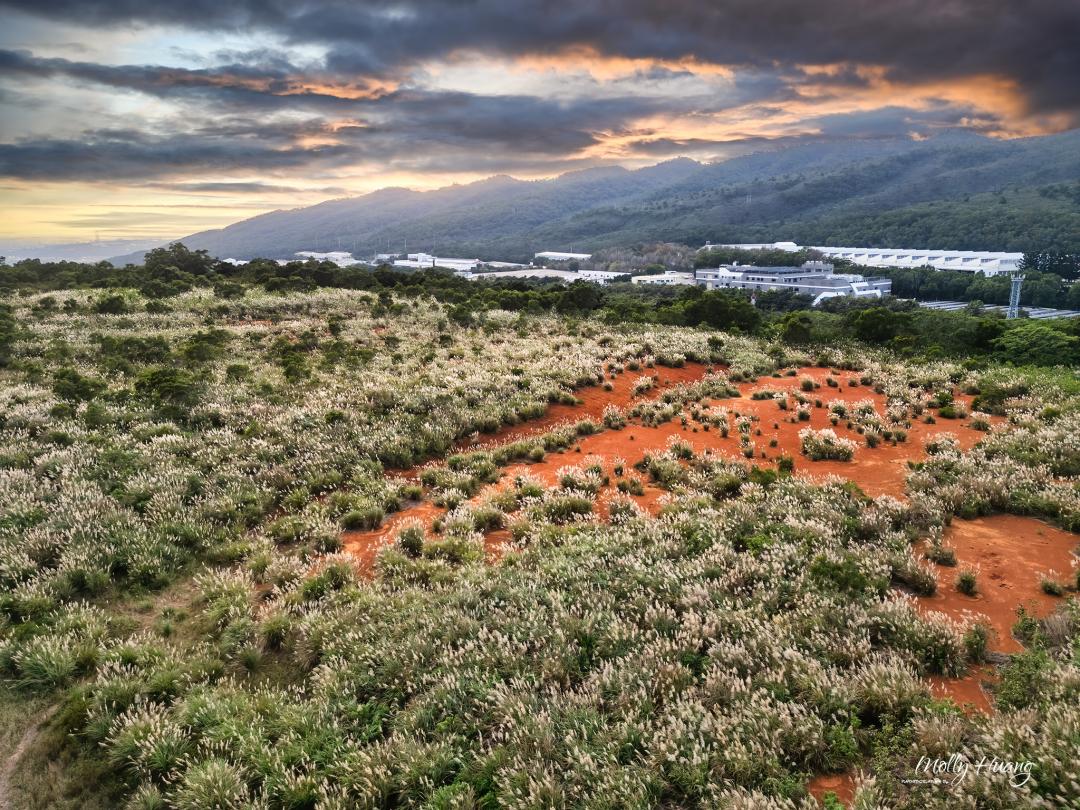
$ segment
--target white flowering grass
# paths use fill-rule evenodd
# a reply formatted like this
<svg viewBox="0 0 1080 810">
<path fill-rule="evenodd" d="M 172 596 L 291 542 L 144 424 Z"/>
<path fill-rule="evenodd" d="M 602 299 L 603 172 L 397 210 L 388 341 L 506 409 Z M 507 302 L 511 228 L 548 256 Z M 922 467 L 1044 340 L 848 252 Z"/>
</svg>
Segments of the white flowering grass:
<svg viewBox="0 0 1080 810">
<path fill-rule="evenodd" d="M 200 292 L 170 300 L 171 315 L 59 313 L 30 319 L 0 393 L 0 664 L 9 680 L 29 690 L 75 687 L 65 711 L 74 749 L 126 781 L 133 807 L 783 807 L 806 806 L 805 781 L 822 771 L 865 770 L 856 806 L 937 807 L 1077 804 L 1074 758 L 1080 691 L 1073 620 L 1038 626 L 1047 646 L 1002 669 L 997 717 L 969 717 L 933 701 L 926 677 L 965 674 L 973 656 L 960 627 L 939 616 L 921 616 L 895 586 L 920 584 L 911 542 L 939 533 L 951 516 L 1007 509 L 1079 526 L 1076 410 L 1063 392 L 1009 375 L 975 375 L 953 364 L 901 365 L 886 357 L 825 348 L 817 358 L 747 337 L 655 327 L 621 329 L 488 311 L 480 329 L 454 327 L 437 302 L 400 300 L 374 318 L 372 296 L 352 290 L 283 296 L 254 293 L 227 304 Z M 641 472 L 666 489 L 659 518 L 650 518 L 632 498 L 605 490 L 605 476 L 627 480 L 639 455 L 610 464 L 587 457 L 560 470 L 555 488 L 523 475 L 500 481 L 504 465 L 566 448 L 599 424 L 568 426 L 502 447 L 455 453 L 456 443 L 535 417 L 599 374 L 700 361 L 728 367 L 601 420 L 611 430 L 630 420 L 657 425 L 688 415 L 718 431 L 735 430 L 752 457 L 754 421 L 739 411 L 732 383 L 812 360 L 846 370 L 835 378 L 847 394 L 851 377 L 886 398 L 882 417 L 868 399 L 831 402 L 831 413 L 874 436 L 902 428 L 954 385 L 980 390 L 980 406 L 1011 420 L 968 454 L 944 438 L 908 478 L 908 501 L 866 498 L 837 478 L 815 483 L 695 453 L 679 439 L 643 460 Z M 925 750 L 951 747 L 1037 761 L 1040 779 L 1016 795 L 983 778 L 935 794 L 915 793 L 896 778 Z M 345 525 L 372 526 L 420 497 L 450 507 L 437 532 L 404 522 L 376 556 L 371 580 L 333 542 Z M 189 615 L 167 639 L 151 630 L 153 617 L 118 620 L 110 611 L 131 592 L 148 595 L 195 567 Z M 179 409 L 145 387 L 148 366 L 182 369 L 196 378 L 191 404 Z M 203 346 L 212 327 L 229 333 L 223 355 L 192 365 L 168 347 Z M 53 384 L 69 364 L 88 389 L 105 386 L 91 401 L 67 401 Z M 513 551 L 486 565 L 483 531 L 507 528 Z M 805 432 L 812 446 L 850 447 L 827 431 Z M 414 477 L 400 470 L 434 457 L 443 458 Z M 165 345 L 167 360 L 137 360 Z M 13 301 L 22 316 L 33 301 Z"/>
<path fill-rule="evenodd" d="M 852 440 L 840 437 L 831 429 L 816 430 L 811 428 L 803 428 L 799 433 L 802 453 L 814 461 L 829 460 L 850 461 L 855 455 L 857 444 Z"/>
</svg>

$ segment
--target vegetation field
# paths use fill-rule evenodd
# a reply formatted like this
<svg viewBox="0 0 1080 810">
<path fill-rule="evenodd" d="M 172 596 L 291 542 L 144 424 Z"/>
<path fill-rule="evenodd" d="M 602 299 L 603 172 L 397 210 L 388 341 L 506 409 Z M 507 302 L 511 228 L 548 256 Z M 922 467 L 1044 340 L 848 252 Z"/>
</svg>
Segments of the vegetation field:
<svg viewBox="0 0 1080 810">
<path fill-rule="evenodd" d="M 0 807 L 255 808 L 837 808 L 1076 807 L 1080 802 L 1080 610 L 1076 602 L 1080 488 L 1080 402 L 1075 371 L 1066 364 L 1077 338 L 1055 325 L 1031 367 L 1004 362 L 1025 359 L 1023 331 L 1003 326 L 969 357 L 919 322 L 918 338 L 896 344 L 899 313 L 803 316 L 765 322 L 736 298 L 676 301 L 682 319 L 615 317 L 604 302 L 531 290 L 396 289 L 371 278 L 347 287 L 261 277 L 159 289 L 37 288 L 14 282 L 0 312 L 0 720 Z M 1026 781 L 987 769 L 931 784 L 919 761 L 956 755 L 1030 764 Z M 939 321 L 978 330 L 976 317 Z"/>
</svg>

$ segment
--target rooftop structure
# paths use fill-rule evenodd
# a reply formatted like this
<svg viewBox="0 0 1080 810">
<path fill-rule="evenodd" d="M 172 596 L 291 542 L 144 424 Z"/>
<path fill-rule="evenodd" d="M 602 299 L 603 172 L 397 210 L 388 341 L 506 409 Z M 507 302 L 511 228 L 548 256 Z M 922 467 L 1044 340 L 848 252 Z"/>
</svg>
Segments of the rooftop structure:
<svg viewBox="0 0 1080 810">
<path fill-rule="evenodd" d="M 973 273 L 978 272 L 991 276 L 1017 272 L 1023 253 L 1012 252 L 904 249 L 810 246 L 811 250 L 817 251 L 830 258 L 843 259 L 862 266 L 893 268 L 915 268 L 928 266 L 940 270 L 953 270 Z M 729 248 L 748 250 L 773 249 L 794 252 L 803 248 L 794 242 L 776 242 L 772 243 L 722 244 L 706 243 L 702 250 Z"/>
<path fill-rule="evenodd" d="M 960 251 L 852 248 L 844 247 L 813 247 L 831 258 L 845 259 L 859 265 L 874 267 L 911 268 L 929 266 L 939 270 L 953 270 L 973 273 L 978 272 L 988 276 L 1016 273 L 1024 254 L 1016 252 Z"/>
<path fill-rule="evenodd" d="M 573 271 L 538 267 L 525 268 L 479 273 L 474 272 L 466 274 L 466 278 L 477 280 L 493 278 L 512 279 L 552 279 L 564 281 L 568 283 L 579 280 L 583 280 L 579 274 Z"/>
<path fill-rule="evenodd" d="M 1080 316 L 1080 311 L 1074 310 L 1065 310 L 1041 307 L 1022 307 L 1020 311 L 1030 319 L 1076 318 Z M 937 300 L 933 301 L 918 301 L 918 306 L 928 309 L 951 312 L 965 310 L 971 307 L 971 302 Z M 987 311 L 1007 313 L 1007 306 L 1001 305 L 983 305 L 982 309 Z"/>
<path fill-rule="evenodd" d="M 690 272 L 683 272 L 667 270 L 660 274 L 634 276 L 632 279 L 633 284 L 646 285 L 692 285 L 696 283 L 695 274 Z"/>
<path fill-rule="evenodd" d="M 582 269 L 577 272 L 582 280 L 591 281 L 603 285 L 620 279 L 624 279 L 630 275 L 628 272 L 619 272 Z"/>
<path fill-rule="evenodd" d="M 351 253 L 344 251 L 318 252 L 310 251 L 301 251 L 294 254 L 301 259 L 310 259 L 330 261 L 341 267 L 346 267 L 362 263 L 361 261 L 354 258 Z"/>
<path fill-rule="evenodd" d="M 881 298 L 891 292 L 891 279 L 868 278 L 855 274 L 835 274 L 831 264 L 820 262 L 808 262 L 800 267 L 762 267 L 739 265 L 700 269 L 695 272 L 695 282 L 709 290 L 723 288 L 746 289 L 754 291 L 782 290 L 789 289 L 799 294 L 814 296 L 813 306 L 828 298 L 845 296 Z"/>
<path fill-rule="evenodd" d="M 782 242 L 762 243 L 718 244 L 708 242 L 700 249 L 704 251 L 727 248 L 732 248 L 746 250 L 783 250 L 791 252 L 795 252 L 801 249 L 797 243 L 788 241 L 780 241 Z"/>
<path fill-rule="evenodd" d="M 395 267 L 410 268 L 424 268 L 439 267 L 449 269 L 459 273 L 465 273 L 473 270 L 482 263 L 479 259 L 470 259 L 439 257 L 424 253 L 412 253 L 407 255 L 406 259 L 398 259 L 393 262 Z"/>
<path fill-rule="evenodd" d="M 534 258 L 536 260 L 566 261 L 575 260 L 583 261 L 590 259 L 592 254 L 582 253 L 577 253 L 550 251 L 541 252 L 535 253 Z"/>
</svg>

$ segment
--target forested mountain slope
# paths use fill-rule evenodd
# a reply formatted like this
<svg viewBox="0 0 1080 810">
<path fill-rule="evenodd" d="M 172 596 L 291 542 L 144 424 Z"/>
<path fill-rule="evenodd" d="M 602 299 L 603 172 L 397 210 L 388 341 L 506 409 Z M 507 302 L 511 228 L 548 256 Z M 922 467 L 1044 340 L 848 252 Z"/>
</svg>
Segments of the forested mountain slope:
<svg viewBox="0 0 1080 810">
<path fill-rule="evenodd" d="M 185 243 L 223 257 L 289 257 L 299 250 L 355 250 L 358 255 L 405 249 L 489 259 L 525 259 L 541 249 L 585 250 L 644 241 L 769 241 L 790 238 L 804 243 L 998 250 L 1080 250 L 1080 132 L 1007 141 L 953 133 L 924 141 L 892 139 L 816 143 L 706 165 L 682 158 L 635 171 L 614 167 L 572 172 L 551 180 L 522 181 L 506 176 L 421 193 L 397 187 L 299 209 L 270 212 L 224 228 L 183 237 Z"/>
</svg>

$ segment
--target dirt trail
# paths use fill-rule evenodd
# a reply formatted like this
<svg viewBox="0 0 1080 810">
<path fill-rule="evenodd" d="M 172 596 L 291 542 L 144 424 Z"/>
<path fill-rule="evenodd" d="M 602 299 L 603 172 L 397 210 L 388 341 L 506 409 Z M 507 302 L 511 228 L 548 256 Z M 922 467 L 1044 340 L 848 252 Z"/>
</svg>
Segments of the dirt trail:
<svg viewBox="0 0 1080 810">
<path fill-rule="evenodd" d="M 957 567 L 936 566 L 938 589 L 934 596 L 916 598 L 916 607 L 924 613 L 939 612 L 958 622 L 978 621 L 991 629 L 988 650 L 1007 655 L 1020 652 L 1025 648 L 1011 633 L 1019 606 L 1036 619 L 1046 617 L 1057 608 L 1062 599 L 1044 593 L 1040 583 L 1045 575 L 1060 580 L 1072 577 L 1073 568 L 1080 559 L 1075 555 L 1080 537 L 1030 517 L 1000 514 L 971 520 L 955 520 L 944 535 L 944 545 L 954 548 L 957 560 Z M 939 697 L 948 697 L 958 704 L 988 713 L 995 709 L 982 684 L 995 680 L 993 667 L 983 666 L 958 679 L 930 678 L 932 692 Z M 956 575 L 966 567 L 977 571 L 977 592 L 973 597 L 962 593 L 955 588 Z M 921 543 L 916 552 L 922 554 L 926 544 Z"/>
<path fill-rule="evenodd" d="M 968 713 L 977 712 L 990 715 L 995 709 L 990 696 L 983 687 L 983 682 L 994 682 L 996 673 L 988 664 L 971 668 L 967 675 L 959 678 L 947 678 L 940 676 L 931 676 L 927 679 L 933 696 L 940 699 L 948 698 Z"/>
<path fill-rule="evenodd" d="M 659 397 L 665 391 L 677 385 L 701 380 L 714 367 L 696 363 L 689 363 L 681 368 L 642 369 L 636 372 L 628 371 L 609 377 L 613 390 L 607 392 L 602 385 L 589 386 L 576 392 L 580 405 L 551 404 L 541 417 L 516 425 L 506 427 L 493 434 L 459 442 L 457 448 L 464 451 L 484 449 L 544 434 L 559 426 L 589 418 L 599 423 L 605 407 L 611 404 L 624 408 Z M 426 527 L 447 511 L 425 500 L 389 516 L 374 530 L 344 532 L 342 536 L 344 550 L 355 556 L 362 571 L 370 571 L 379 549 L 391 541 L 403 524 L 417 520 Z M 471 504 L 481 502 L 511 482 L 515 475 L 525 473 L 540 479 L 550 487 L 557 483 L 557 470 L 564 466 L 579 463 L 584 456 L 597 453 L 593 446 L 602 437 L 626 433 L 604 430 L 579 442 L 580 453 L 566 451 L 548 454 L 542 462 L 511 465 L 503 469 L 500 481 L 483 488 L 479 494 L 470 499 Z M 490 560 L 499 556 L 499 547 L 509 539 L 509 534 L 489 534 L 486 540 Z M 643 375 L 657 378 L 654 387 L 642 395 L 634 397 L 633 384 Z M 406 480 L 416 481 L 427 464 L 393 473 Z M 645 506 L 651 499 L 643 496 L 639 500 Z M 662 443 L 649 446 L 660 450 Z M 651 502 L 660 496 L 652 493 Z M 620 441 L 630 441 L 623 435 Z"/>
<path fill-rule="evenodd" d="M 58 707 L 54 705 L 40 714 L 27 729 L 15 748 L 0 767 L 0 810 L 18 810 L 12 801 L 11 792 L 11 779 L 25 753 L 35 742 L 42 728 L 54 714 Z"/>
</svg>

